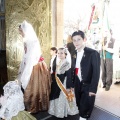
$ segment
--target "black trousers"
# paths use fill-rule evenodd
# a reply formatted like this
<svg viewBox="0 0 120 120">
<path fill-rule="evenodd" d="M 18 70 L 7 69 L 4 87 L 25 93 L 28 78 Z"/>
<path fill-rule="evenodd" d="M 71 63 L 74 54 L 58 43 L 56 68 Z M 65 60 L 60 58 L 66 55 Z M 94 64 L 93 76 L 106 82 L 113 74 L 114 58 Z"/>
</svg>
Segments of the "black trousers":
<svg viewBox="0 0 120 120">
<path fill-rule="evenodd" d="M 90 85 L 89 84 L 85 84 L 85 83 L 79 81 L 79 79 L 76 79 L 75 82 L 75 93 L 76 101 L 79 111 L 79 115 L 84 118 L 89 118 L 92 112 L 94 105 L 95 100 L 95 96 L 89 96 L 89 89 Z"/>
</svg>

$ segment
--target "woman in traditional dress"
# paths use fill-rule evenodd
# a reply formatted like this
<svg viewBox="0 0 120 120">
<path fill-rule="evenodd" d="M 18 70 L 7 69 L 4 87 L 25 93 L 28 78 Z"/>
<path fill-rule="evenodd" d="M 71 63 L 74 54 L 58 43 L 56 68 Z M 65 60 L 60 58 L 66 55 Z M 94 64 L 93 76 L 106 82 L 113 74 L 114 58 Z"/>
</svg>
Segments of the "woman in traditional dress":
<svg viewBox="0 0 120 120">
<path fill-rule="evenodd" d="M 3 87 L 4 91 L 4 96 L 0 97 L 0 118 L 7 120 L 36 120 L 36 118 L 35 118 L 27 112 L 23 110 L 25 109 L 24 104 L 23 94 L 21 90 L 21 88 L 18 84 L 17 81 L 11 81 L 9 82 Z"/>
<path fill-rule="evenodd" d="M 19 33 L 22 35 L 24 44 L 24 53 L 23 57 L 18 74 L 17 80 L 18 78 L 18 80 L 21 84 L 24 91 L 24 99 L 26 110 L 32 113 L 35 113 L 39 111 L 44 111 L 48 110 L 49 102 L 50 84 L 50 74 L 46 64 L 43 57 L 41 57 L 41 51 L 39 41 L 35 32 L 31 24 L 25 21 L 23 21 L 23 22 L 19 27 Z"/>
<path fill-rule="evenodd" d="M 78 114 L 78 109 L 76 105 L 75 98 L 74 98 L 72 102 L 69 102 L 69 101 L 60 87 L 57 82 L 56 79 L 55 75 L 57 75 L 57 76 L 62 84 L 66 90 L 67 91 L 69 92 L 72 87 L 73 89 L 73 84 L 71 80 L 71 71 L 70 66 L 71 68 L 70 54 L 70 52 L 68 56 L 68 52 L 67 49 L 63 48 L 59 48 L 58 51 L 57 56 L 60 60 L 57 64 L 55 60 L 53 64 L 53 73 L 51 74 L 52 76 L 51 92 L 50 97 L 50 106 L 48 112 L 50 114 L 58 118 L 63 118 L 68 116 L 69 115 L 74 115 Z"/>
</svg>

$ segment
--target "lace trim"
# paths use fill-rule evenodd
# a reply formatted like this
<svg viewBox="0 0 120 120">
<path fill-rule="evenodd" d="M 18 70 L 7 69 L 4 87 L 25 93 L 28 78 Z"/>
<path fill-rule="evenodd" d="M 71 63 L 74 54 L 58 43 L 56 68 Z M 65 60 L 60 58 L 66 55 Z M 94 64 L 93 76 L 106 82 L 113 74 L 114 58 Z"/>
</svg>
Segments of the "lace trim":
<svg viewBox="0 0 120 120">
<path fill-rule="evenodd" d="M 56 73 L 59 74 L 64 74 L 65 72 L 66 71 L 70 69 L 70 65 L 69 62 L 66 61 L 64 62 L 63 63 L 58 65 L 57 68 Z"/>
</svg>

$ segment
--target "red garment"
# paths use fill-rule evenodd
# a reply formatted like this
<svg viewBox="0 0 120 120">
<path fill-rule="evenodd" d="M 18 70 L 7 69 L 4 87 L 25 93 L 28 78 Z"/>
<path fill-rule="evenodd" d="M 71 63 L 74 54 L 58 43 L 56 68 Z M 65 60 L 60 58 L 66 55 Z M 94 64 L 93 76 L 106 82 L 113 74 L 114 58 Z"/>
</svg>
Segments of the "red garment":
<svg viewBox="0 0 120 120">
<path fill-rule="evenodd" d="M 38 62 L 40 62 L 44 60 L 45 59 L 41 56 Z"/>
<path fill-rule="evenodd" d="M 75 68 L 75 75 L 78 75 L 78 69 L 80 68 Z"/>
<path fill-rule="evenodd" d="M 54 72 L 51 74 L 55 74 L 55 72 Z"/>
</svg>

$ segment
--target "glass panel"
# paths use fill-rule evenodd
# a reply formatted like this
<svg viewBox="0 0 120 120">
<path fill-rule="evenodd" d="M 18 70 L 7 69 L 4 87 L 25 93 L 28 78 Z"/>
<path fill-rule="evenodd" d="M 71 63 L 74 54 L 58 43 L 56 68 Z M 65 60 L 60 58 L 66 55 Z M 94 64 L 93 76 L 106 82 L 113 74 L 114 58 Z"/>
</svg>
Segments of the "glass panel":
<svg viewBox="0 0 120 120">
<path fill-rule="evenodd" d="M 0 50 L 5 50 L 6 49 L 6 45 L 5 34 L 5 17 L 4 16 L 0 16 Z"/>
<path fill-rule="evenodd" d="M 5 0 L 0 0 L 0 12 L 3 12 L 1 13 L 5 12 Z"/>
<path fill-rule="evenodd" d="M 5 50 L 6 49 L 6 45 L 5 32 L 5 14 L 4 16 L 5 12 L 5 0 L 0 0 L 0 50 Z"/>
<path fill-rule="evenodd" d="M 7 70 L 6 55 L 6 36 L 5 31 L 6 33 L 5 29 L 6 31 L 5 26 L 5 0 L 0 0 L 0 96 L 2 92 L 1 88 L 2 89 L 4 88 L 2 88 L 7 81 L 8 81 L 7 74 Z"/>
</svg>

